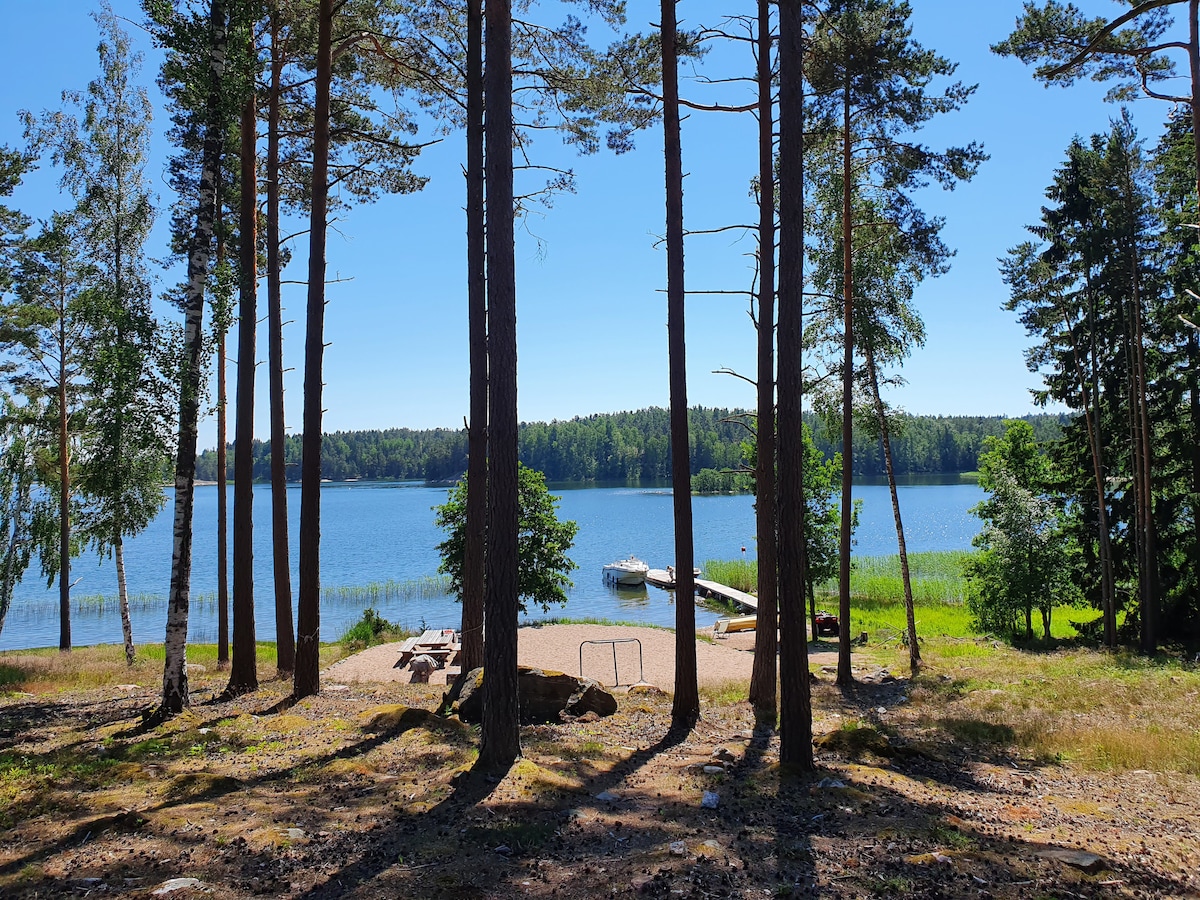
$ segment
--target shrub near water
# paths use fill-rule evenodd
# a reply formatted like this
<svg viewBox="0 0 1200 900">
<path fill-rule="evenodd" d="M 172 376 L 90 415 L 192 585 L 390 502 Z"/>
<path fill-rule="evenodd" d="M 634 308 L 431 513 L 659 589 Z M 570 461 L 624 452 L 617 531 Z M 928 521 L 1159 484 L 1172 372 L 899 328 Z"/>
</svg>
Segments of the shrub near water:
<svg viewBox="0 0 1200 900">
<path fill-rule="evenodd" d="M 380 644 L 404 635 L 408 633 L 402 627 L 385 619 L 371 606 L 364 610 L 361 618 L 347 629 L 341 639 L 342 644 L 353 649 L 359 649 Z"/>
</svg>

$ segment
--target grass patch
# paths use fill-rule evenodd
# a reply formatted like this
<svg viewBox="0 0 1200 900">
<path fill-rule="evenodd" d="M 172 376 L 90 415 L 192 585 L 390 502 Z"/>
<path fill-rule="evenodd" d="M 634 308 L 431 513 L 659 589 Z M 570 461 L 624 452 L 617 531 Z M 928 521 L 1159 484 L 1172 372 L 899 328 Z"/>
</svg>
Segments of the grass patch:
<svg viewBox="0 0 1200 900">
<path fill-rule="evenodd" d="M 988 644 L 986 651 L 968 657 L 947 655 L 945 650 L 957 645 L 935 640 L 926 656 L 940 672 L 939 677 L 921 676 L 914 691 L 914 701 L 928 700 L 932 711 L 925 720 L 949 734 L 957 742 L 982 748 L 1014 747 L 1035 759 L 1050 761 L 1070 760 L 1096 770 L 1179 772 L 1200 776 L 1200 710 L 1194 700 L 1200 690 L 1200 673 L 1187 670 L 1178 660 L 1074 649 L 1039 653 Z M 964 669 L 962 679 L 942 680 L 941 675 Z"/>
<path fill-rule="evenodd" d="M 65 654 L 56 648 L 46 648 L 0 652 L 0 694 L 17 692 L 37 694 L 74 690 L 83 690 L 129 684 L 152 690 L 161 688 L 165 655 L 163 644 L 139 644 L 133 665 L 128 665 L 121 644 L 102 644 L 76 648 Z M 217 644 L 190 643 L 187 648 L 188 665 L 199 665 L 210 674 L 218 670 Z M 276 646 L 274 642 L 257 642 L 256 661 L 260 676 L 273 671 L 276 664 Z M 322 644 L 318 662 L 323 669 L 350 652 L 342 644 Z"/>
<path fill-rule="evenodd" d="M 713 705 L 728 706 L 748 701 L 749 682 L 745 681 L 731 680 L 717 685 L 702 686 L 698 688 L 700 697 Z"/>
</svg>

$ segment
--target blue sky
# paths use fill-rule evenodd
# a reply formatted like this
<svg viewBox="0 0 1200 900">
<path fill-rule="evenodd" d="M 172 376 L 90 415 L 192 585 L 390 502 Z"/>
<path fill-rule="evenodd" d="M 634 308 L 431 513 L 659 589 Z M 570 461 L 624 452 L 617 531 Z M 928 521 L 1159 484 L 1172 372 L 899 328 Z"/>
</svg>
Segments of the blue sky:
<svg viewBox="0 0 1200 900">
<path fill-rule="evenodd" d="M 1088 82 L 1067 90 L 1041 88 L 1022 63 L 992 56 L 988 45 L 1006 36 L 1021 8 L 1020 0 L 965 4 L 951 0 L 916 0 L 913 23 L 915 39 L 960 64 L 956 77 L 980 87 L 966 108 L 926 128 L 924 141 L 941 146 L 979 140 L 991 156 L 974 180 L 949 193 L 931 189 L 920 198 L 927 211 L 946 217 L 944 239 L 958 253 L 949 274 L 920 286 L 915 301 L 927 324 L 927 340 L 904 367 L 908 384 L 890 398 L 913 414 L 1018 414 L 1034 411 L 1028 392 L 1039 380 L 1026 370 L 1021 353 L 1028 343 L 1013 315 L 1000 309 L 1007 295 L 995 263 L 1037 217 L 1045 189 L 1072 136 L 1104 131 L 1119 109 L 1102 102 L 1103 89 Z M 647 131 L 632 154 L 578 158 L 547 133 L 534 145 L 541 158 L 576 170 L 578 194 L 561 196 L 518 228 L 519 416 L 532 421 L 668 404 L 664 252 L 655 243 L 664 230 L 660 131 Z M 465 255 L 461 134 L 455 133 L 423 152 L 415 169 L 431 179 L 421 194 L 393 197 L 346 212 L 329 235 L 328 278 L 351 279 L 329 287 L 326 321 L 325 430 L 385 427 L 460 427 L 467 410 Z M 20 143 L 17 110 L 55 108 L 62 89 L 82 89 L 97 71 L 91 0 L 42 0 L 8 9 L 0 47 L 11 76 L 0 82 L 0 143 Z M 748 185 L 756 166 L 754 120 L 747 115 L 692 113 L 684 123 L 685 217 L 691 230 L 755 221 Z M 743 297 L 732 295 L 690 297 L 687 313 L 689 403 L 711 406 L 754 406 L 752 386 L 714 370 L 727 367 L 753 376 L 755 335 Z M 689 237 L 686 249 L 687 290 L 746 290 L 750 285 L 753 241 L 748 232 Z M 287 380 L 288 426 L 298 429 L 301 416 L 304 288 L 285 287 Z M 12 202 L 31 215 L 44 217 L 70 200 L 58 196 L 55 173 L 43 169 L 27 179 Z M 169 148 L 159 135 L 149 171 L 164 212 L 149 252 L 164 253 L 169 192 L 162 174 Z M 678 11 L 684 27 L 717 24 L 726 10 L 749 10 L 751 4 L 682 0 Z M 1132 108 L 1143 137 L 1153 145 L 1169 106 L 1145 99 Z M 700 74 L 720 75 L 752 67 L 732 50 L 712 54 Z M 158 128 L 167 126 L 156 86 L 157 54 L 133 28 L 148 57 L 143 78 L 160 113 Z M 630 2 L 630 28 L 644 29 L 657 20 L 657 3 Z M 257 435 L 267 436 L 265 366 L 258 369 Z M 141 21 L 136 0 L 113 0 L 117 14 Z M 299 245 L 289 278 L 303 279 L 307 245 Z M 1113 3 L 1083 0 L 1085 11 L 1111 15 Z M 701 100 L 703 87 L 685 77 L 681 90 Z M 211 418 L 202 427 L 201 446 L 216 443 Z M 159 287 L 170 285 L 179 274 L 164 271 Z M 266 357 L 265 332 L 259 335 L 259 360 Z"/>
</svg>

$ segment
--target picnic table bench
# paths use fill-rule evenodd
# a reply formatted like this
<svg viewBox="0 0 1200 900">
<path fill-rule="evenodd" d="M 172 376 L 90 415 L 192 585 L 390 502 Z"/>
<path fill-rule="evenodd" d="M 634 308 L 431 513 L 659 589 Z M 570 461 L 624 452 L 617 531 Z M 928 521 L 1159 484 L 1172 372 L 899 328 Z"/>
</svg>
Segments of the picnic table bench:
<svg viewBox="0 0 1200 900">
<path fill-rule="evenodd" d="M 399 658 L 394 667 L 407 667 L 414 658 L 421 656 L 427 656 L 436 661 L 439 668 L 446 668 L 457 655 L 461 647 L 458 634 L 452 629 L 428 629 L 418 636 L 408 638 L 400 645 Z"/>
</svg>

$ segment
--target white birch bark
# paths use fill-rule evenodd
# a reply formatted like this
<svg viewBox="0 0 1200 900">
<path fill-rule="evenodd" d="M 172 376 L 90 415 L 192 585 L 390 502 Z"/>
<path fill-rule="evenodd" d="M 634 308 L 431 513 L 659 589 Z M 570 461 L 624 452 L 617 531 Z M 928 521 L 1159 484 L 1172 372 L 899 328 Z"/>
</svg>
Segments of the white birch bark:
<svg viewBox="0 0 1200 900">
<path fill-rule="evenodd" d="M 222 0 L 213 0 L 210 10 L 211 55 L 210 59 L 211 81 L 205 114 L 205 135 L 203 147 L 195 237 L 189 252 L 185 305 L 185 358 L 182 362 L 178 451 L 176 459 L 172 566 L 164 651 L 165 658 L 161 714 L 177 714 L 190 704 L 186 667 L 186 645 L 190 595 L 193 501 L 200 389 L 204 302 L 214 230 L 217 174 L 221 154 L 220 101 L 220 83 L 225 70 L 227 31 Z"/>
</svg>

